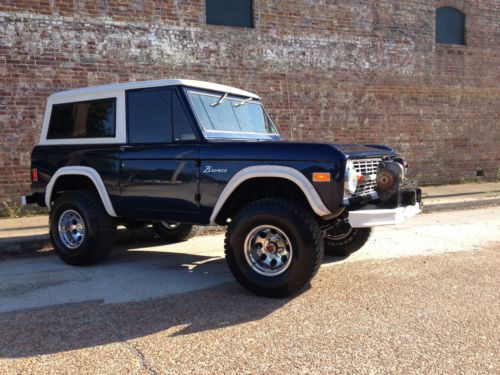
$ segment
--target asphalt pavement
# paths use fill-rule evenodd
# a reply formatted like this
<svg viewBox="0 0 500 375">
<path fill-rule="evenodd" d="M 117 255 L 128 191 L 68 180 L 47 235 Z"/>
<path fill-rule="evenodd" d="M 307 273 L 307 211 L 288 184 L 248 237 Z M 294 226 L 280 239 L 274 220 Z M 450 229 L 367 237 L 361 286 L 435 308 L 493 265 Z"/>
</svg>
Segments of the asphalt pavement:
<svg viewBox="0 0 500 375">
<path fill-rule="evenodd" d="M 0 372 L 5 373 L 394 373 L 500 373 L 500 206 L 476 210 L 433 213 L 418 216 L 396 227 L 377 228 L 369 244 L 348 259 L 328 257 L 309 288 L 295 298 L 269 299 L 251 295 L 233 280 L 223 261 L 222 235 L 204 236 L 176 245 L 120 245 L 105 262 L 93 267 L 77 268 L 65 265 L 50 252 L 8 257 L 0 262 Z"/>
</svg>

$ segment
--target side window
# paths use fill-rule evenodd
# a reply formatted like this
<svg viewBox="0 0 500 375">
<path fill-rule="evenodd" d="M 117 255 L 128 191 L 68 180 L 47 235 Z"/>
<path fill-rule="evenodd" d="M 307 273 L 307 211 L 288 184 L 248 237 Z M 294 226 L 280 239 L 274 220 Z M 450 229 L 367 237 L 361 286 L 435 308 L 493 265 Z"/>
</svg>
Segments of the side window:
<svg viewBox="0 0 500 375">
<path fill-rule="evenodd" d="M 172 142 L 172 119 L 171 104 L 172 90 L 159 89 L 157 90 L 147 90 L 131 91 L 127 92 L 127 110 L 128 116 L 127 120 L 128 128 L 128 137 L 129 143 L 168 143 Z"/>
<path fill-rule="evenodd" d="M 49 127 L 46 139 L 90 138 L 98 138 L 115 137 L 116 100 L 115 97 L 108 99 L 104 99 L 80 102 L 57 104 L 53 104 Z"/>
<path fill-rule="evenodd" d="M 173 126 L 174 138 L 175 141 L 193 141 L 198 139 L 192 129 L 191 122 L 177 94 L 173 92 L 172 97 Z"/>
<path fill-rule="evenodd" d="M 436 30 L 435 39 L 436 43 L 452 44 L 461 45 L 465 45 L 465 14 L 457 9 L 449 7 L 441 7 L 436 10 Z"/>
<path fill-rule="evenodd" d="M 207 24 L 229 26 L 247 27 L 252 28 L 254 27 L 253 16 L 253 7 L 252 0 L 206 0 L 206 20 Z"/>
</svg>

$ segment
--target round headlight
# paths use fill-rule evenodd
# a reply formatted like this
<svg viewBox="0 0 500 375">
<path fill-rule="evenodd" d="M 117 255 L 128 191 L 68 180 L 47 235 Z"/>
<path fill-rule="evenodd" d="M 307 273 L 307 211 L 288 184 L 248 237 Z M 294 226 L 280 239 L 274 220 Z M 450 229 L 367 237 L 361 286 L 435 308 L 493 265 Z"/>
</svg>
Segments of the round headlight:
<svg viewBox="0 0 500 375">
<path fill-rule="evenodd" d="M 353 165 L 352 161 L 348 160 L 346 164 L 345 178 L 344 187 L 345 193 L 351 195 L 355 192 L 358 185 L 358 182 L 360 175 L 356 170 Z"/>
</svg>

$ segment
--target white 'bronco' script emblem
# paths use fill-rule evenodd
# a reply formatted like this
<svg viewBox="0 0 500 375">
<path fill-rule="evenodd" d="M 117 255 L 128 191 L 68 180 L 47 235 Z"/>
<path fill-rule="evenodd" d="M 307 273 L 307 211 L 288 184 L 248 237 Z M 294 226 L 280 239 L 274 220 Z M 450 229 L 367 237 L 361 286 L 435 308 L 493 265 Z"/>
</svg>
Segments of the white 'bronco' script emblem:
<svg viewBox="0 0 500 375">
<path fill-rule="evenodd" d="M 204 168 L 203 173 L 223 173 L 227 172 L 227 169 L 223 168 L 212 168 L 212 166 L 208 165 Z"/>
</svg>

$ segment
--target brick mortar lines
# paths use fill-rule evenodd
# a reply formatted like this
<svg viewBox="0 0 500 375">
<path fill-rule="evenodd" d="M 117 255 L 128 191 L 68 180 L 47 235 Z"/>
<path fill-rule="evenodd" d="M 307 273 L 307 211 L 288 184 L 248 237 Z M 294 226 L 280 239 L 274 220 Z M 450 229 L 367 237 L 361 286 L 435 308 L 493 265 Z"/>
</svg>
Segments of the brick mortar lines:
<svg viewBox="0 0 500 375">
<path fill-rule="evenodd" d="M 260 93 L 285 137 L 335 142 L 387 143 L 408 156 L 414 175 L 428 182 L 446 182 L 473 177 L 476 168 L 484 168 L 489 178 L 495 176 L 500 165 L 500 132 L 499 45 L 490 32 L 499 22 L 500 2 L 467 3 L 467 47 L 434 45 L 433 13 L 439 2 L 402 3 L 397 1 L 365 2 L 354 7 L 345 0 L 333 4 L 319 1 L 311 8 L 309 2 L 293 1 L 276 8 L 268 1 L 255 1 L 256 28 L 252 30 L 204 25 L 204 2 L 158 3 L 158 9 L 148 9 L 155 1 L 141 3 L 128 10 L 129 3 L 109 1 L 105 11 L 92 15 L 103 4 L 77 0 L 68 7 L 66 3 L 51 2 L 50 13 L 40 5 L 14 3 L 0 6 L 0 36 L 0 172 L 0 202 L 6 198 L 16 199 L 29 190 L 29 153 L 39 135 L 46 97 L 52 92 L 70 88 L 130 80 L 179 77 L 208 80 L 229 84 Z M 22 9 L 31 5 L 37 9 Z M 103 44 L 99 51 L 95 44 Z"/>
</svg>

